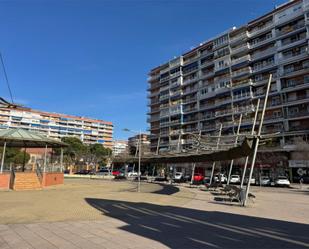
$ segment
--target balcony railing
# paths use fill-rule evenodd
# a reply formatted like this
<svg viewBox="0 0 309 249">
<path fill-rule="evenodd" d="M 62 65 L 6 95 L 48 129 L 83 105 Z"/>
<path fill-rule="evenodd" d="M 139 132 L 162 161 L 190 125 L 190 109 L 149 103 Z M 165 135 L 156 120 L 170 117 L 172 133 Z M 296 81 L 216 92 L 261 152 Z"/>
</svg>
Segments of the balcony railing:
<svg viewBox="0 0 309 249">
<path fill-rule="evenodd" d="M 304 72 L 308 71 L 308 69 L 309 67 L 304 67 L 298 66 L 300 67 L 296 67 L 292 69 L 287 69 L 282 72 L 282 76 L 286 76 L 297 72 L 301 72 L 305 71 Z"/>
<path fill-rule="evenodd" d="M 256 28 L 252 30 L 248 33 L 248 36 L 251 37 L 256 35 L 266 30 L 271 28 L 273 26 L 273 22 L 268 22 L 266 25 Z"/>
<path fill-rule="evenodd" d="M 304 111 L 294 112 L 288 112 L 287 114 L 288 118 L 293 118 L 298 117 L 309 116 L 309 110 L 302 110 Z"/>
<path fill-rule="evenodd" d="M 230 39 L 230 43 L 234 43 L 238 41 L 243 40 L 247 38 L 248 38 L 248 33 L 246 30 L 246 32 L 239 34 L 231 38 Z"/>
<path fill-rule="evenodd" d="M 247 42 L 246 44 L 245 44 L 241 46 L 236 47 L 231 49 L 231 54 L 236 54 L 249 49 L 249 46 Z"/>
<path fill-rule="evenodd" d="M 292 26 L 288 27 L 284 30 L 279 31 L 278 29 L 276 32 L 277 37 L 280 36 L 290 33 L 294 31 L 305 27 L 305 23 L 301 23 L 303 24 L 299 24 Z"/>
<path fill-rule="evenodd" d="M 236 88 L 238 88 L 246 86 L 251 85 L 253 84 L 252 79 L 245 79 L 247 80 L 243 80 L 239 82 L 233 82 L 232 88 L 233 86 L 234 90 Z"/>
<path fill-rule="evenodd" d="M 270 42 L 275 39 L 273 38 L 275 37 L 270 36 L 272 37 L 267 37 L 267 38 L 265 37 L 264 39 L 260 40 L 259 41 L 255 43 L 251 43 L 249 46 L 250 50 L 251 49 L 261 46 Z"/>
<path fill-rule="evenodd" d="M 248 67 L 232 72 L 232 75 L 233 77 L 237 77 L 245 74 L 251 73 L 252 71 L 250 67 Z"/>
<path fill-rule="evenodd" d="M 270 47 L 272 48 L 269 48 L 265 50 L 260 52 L 256 52 L 256 53 L 251 55 L 251 59 L 254 60 L 258 59 L 271 54 L 276 53 L 276 48 L 274 47 Z"/>
<path fill-rule="evenodd" d="M 252 73 L 253 72 L 257 72 L 265 69 L 270 68 L 276 65 L 274 64 L 276 63 L 272 62 L 270 63 L 265 63 L 261 65 L 253 67 Z"/>
<path fill-rule="evenodd" d="M 187 98 L 183 100 L 183 102 L 184 104 L 192 102 L 197 101 L 197 97 L 193 97 L 191 98 Z"/>
<path fill-rule="evenodd" d="M 195 78 L 191 78 L 184 80 L 183 81 L 184 86 L 186 84 L 187 84 L 191 83 L 199 79 L 197 78 L 199 77 L 193 77 Z"/>
<path fill-rule="evenodd" d="M 233 65 L 235 65 L 246 61 L 250 61 L 251 59 L 250 55 L 246 55 L 241 57 L 240 57 L 236 59 L 233 59 L 231 63 Z"/>
</svg>

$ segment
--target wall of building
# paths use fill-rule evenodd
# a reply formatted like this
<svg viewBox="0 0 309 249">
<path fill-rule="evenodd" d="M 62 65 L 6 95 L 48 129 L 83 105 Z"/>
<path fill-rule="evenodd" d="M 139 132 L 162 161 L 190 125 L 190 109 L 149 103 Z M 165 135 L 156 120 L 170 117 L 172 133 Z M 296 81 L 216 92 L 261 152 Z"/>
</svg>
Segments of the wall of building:
<svg viewBox="0 0 309 249">
<path fill-rule="evenodd" d="M 46 187 L 56 185 L 63 184 L 64 182 L 64 174 L 62 173 L 55 172 L 53 173 L 43 173 L 42 187 Z"/>
</svg>

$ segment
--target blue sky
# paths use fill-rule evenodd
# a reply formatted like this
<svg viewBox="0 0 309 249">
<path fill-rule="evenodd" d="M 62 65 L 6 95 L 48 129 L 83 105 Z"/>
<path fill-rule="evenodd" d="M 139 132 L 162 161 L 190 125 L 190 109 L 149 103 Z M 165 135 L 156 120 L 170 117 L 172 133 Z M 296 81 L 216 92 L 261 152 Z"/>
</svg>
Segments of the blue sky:
<svg viewBox="0 0 309 249">
<path fill-rule="evenodd" d="M 85 0 L 81 1 L 13 0 L 11 1 L 0 1 L 0 27 L 1 33 L 0 50 L 4 58 L 10 83 L 15 101 L 36 109 L 97 118 L 113 122 L 115 127 L 114 138 L 121 139 L 131 136 L 122 129 L 146 130 L 147 94 L 147 74 L 149 70 L 175 56 L 179 55 L 202 42 L 234 26 L 239 26 L 273 9 L 275 5 L 285 2 L 280 0 L 247 0 L 135 1 L 107 1 Z M 0 96 L 8 98 L 8 92 L 2 71 L 0 71 Z"/>
</svg>

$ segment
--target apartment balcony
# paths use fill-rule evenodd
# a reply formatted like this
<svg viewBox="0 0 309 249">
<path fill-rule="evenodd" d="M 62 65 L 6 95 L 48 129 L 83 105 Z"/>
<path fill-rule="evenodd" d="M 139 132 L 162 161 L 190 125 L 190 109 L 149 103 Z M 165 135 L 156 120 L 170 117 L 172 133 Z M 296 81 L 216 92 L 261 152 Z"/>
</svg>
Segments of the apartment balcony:
<svg viewBox="0 0 309 249">
<path fill-rule="evenodd" d="M 213 124 L 203 125 L 202 125 L 201 129 L 204 130 L 212 130 L 216 129 L 216 125 L 214 122 Z"/>
<path fill-rule="evenodd" d="M 204 62 L 200 64 L 200 67 L 203 68 L 210 66 L 210 65 L 214 65 L 214 60 L 212 59 L 209 60 Z"/>
<path fill-rule="evenodd" d="M 246 55 L 241 57 L 240 57 L 236 59 L 234 59 L 231 61 L 231 65 L 233 66 L 247 61 L 250 61 L 251 59 L 250 55 Z"/>
<path fill-rule="evenodd" d="M 193 67 L 182 71 L 183 75 L 191 73 L 197 70 L 198 70 L 198 66 L 195 66 Z"/>
<path fill-rule="evenodd" d="M 153 108 L 149 110 L 148 113 L 149 114 L 155 113 L 160 111 L 160 109 L 158 108 Z"/>
<path fill-rule="evenodd" d="M 202 57 L 210 55 L 214 52 L 211 50 L 205 50 L 201 52 L 200 53 L 200 57 L 201 57 L 204 56 Z"/>
<path fill-rule="evenodd" d="M 232 72 L 232 77 L 237 77 L 244 76 L 244 75 L 252 73 L 252 69 L 249 67 L 248 67 Z"/>
<path fill-rule="evenodd" d="M 177 130 L 172 130 L 170 133 L 170 135 L 176 135 L 183 134 L 183 133 L 181 129 L 175 129 Z"/>
<path fill-rule="evenodd" d="M 180 119 L 176 119 L 178 120 L 171 120 L 170 124 L 173 125 L 181 124 L 182 123 Z"/>
<path fill-rule="evenodd" d="M 159 98 L 160 101 L 167 99 L 169 99 L 170 95 L 168 94 L 164 94 L 166 95 L 161 95 Z"/>
<path fill-rule="evenodd" d="M 248 37 L 250 37 L 250 38 L 259 34 L 268 30 L 272 29 L 272 28 L 274 24 L 274 22 L 270 22 L 265 25 L 261 27 L 256 28 L 252 30 L 248 33 Z"/>
<path fill-rule="evenodd" d="M 288 27 L 286 29 L 279 31 L 280 30 L 276 30 L 276 34 L 277 38 L 282 37 L 280 36 L 284 36 L 288 34 L 289 34 L 289 35 L 294 32 L 301 29 L 305 29 L 305 23 L 301 23 L 303 24 L 300 24 Z"/>
<path fill-rule="evenodd" d="M 216 95 L 222 94 L 223 93 L 231 91 L 230 90 L 229 86 L 224 87 L 216 88 L 214 92 L 215 92 Z"/>
<path fill-rule="evenodd" d="M 197 107 L 191 107 L 189 108 L 184 108 L 183 112 L 186 113 L 194 112 L 197 111 Z"/>
<path fill-rule="evenodd" d="M 249 48 L 252 49 L 262 46 L 275 40 L 275 38 L 273 37 L 268 37 L 270 38 L 266 38 L 257 42 L 253 44 L 251 44 L 250 43 Z"/>
<path fill-rule="evenodd" d="M 209 71 L 205 72 L 201 72 L 201 78 L 203 79 L 204 78 L 213 77 L 215 73 L 214 71 Z"/>
<path fill-rule="evenodd" d="M 181 96 L 182 94 L 182 90 L 176 90 L 178 91 L 174 91 L 170 93 L 170 96 L 171 98 Z"/>
<path fill-rule="evenodd" d="M 183 104 L 187 104 L 192 102 L 196 102 L 197 101 L 197 97 L 196 96 L 194 97 L 183 99 Z"/>
<path fill-rule="evenodd" d="M 229 68 L 230 64 L 229 62 L 225 62 L 224 65 L 220 66 L 215 66 L 214 71 L 216 72 L 224 70 Z"/>
<path fill-rule="evenodd" d="M 292 119 L 292 118 L 296 118 L 309 117 L 309 110 L 301 110 L 303 111 L 295 112 L 288 112 L 287 114 L 287 118 Z"/>
<path fill-rule="evenodd" d="M 252 79 L 248 79 L 238 82 L 233 82 L 232 86 L 234 90 L 235 89 L 238 89 L 243 87 L 247 87 L 248 86 L 253 85 L 253 83 Z"/>
<path fill-rule="evenodd" d="M 287 42 L 283 43 L 278 41 L 278 46 L 277 44 L 278 50 L 279 51 L 287 50 L 289 48 L 304 44 L 305 43 L 307 43 L 307 39 L 305 35 L 303 38 L 299 38 L 299 39 L 292 42 Z"/>
<path fill-rule="evenodd" d="M 180 57 L 178 58 L 173 60 L 169 62 L 169 67 L 172 68 L 177 67 L 182 65 L 182 57 Z"/>
<path fill-rule="evenodd" d="M 193 117 L 191 118 L 185 118 L 183 121 L 183 123 L 196 122 L 199 120 L 198 117 Z"/>
<path fill-rule="evenodd" d="M 170 79 L 181 76 L 183 74 L 181 73 L 183 72 L 180 71 L 170 74 Z"/>
<path fill-rule="evenodd" d="M 150 123 L 151 122 L 155 122 L 159 121 L 159 120 L 161 116 L 162 115 L 155 117 L 147 118 L 147 122 Z"/>
<path fill-rule="evenodd" d="M 167 67 L 161 70 L 160 69 L 160 73 L 161 75 L 167 72 L 169 72 L 170 69 L 168 65 Z"/>
<path fill-rule="evenodd" d="M 296 90 L 303 87 L 308 87 L 309 83 L 309 79 L 303 78 L 305 79 L 301 80 L 295 81 L 297 80 L 288 83 L 282 84 L 281 89 L 284 91 L 289 89 Z"/>
<path fill-rule="evenodd" d="M 169 85 L 165 85 L 167 86 L 160 87 L 160 92 L 163 92 L 169 89 Z"/>
<path fill-rule="evenodd" d="M 187 129 L 186 127 L 184 131 L 188 133 L 197 132 L 198 130 L 198 128 L 196 127 L 188 127 Z"/>
<path fill-rule="evenodd" d="M 151 91 L 160 87 L 160 83 L 151 83 L 148 88 L 148 89 L 146 90 Z"/>
<path fill-rule="evenodd" d="M 182 113 L 182 106 L 178 106 L 177 108 L 171 107 L 169 112 L 171 116 L 172 115 L 177 115 Z"/>
<path fill-rule="evenodd" d="M 231 48 L 231 53 L 232 55 L 240 53 L 248 50 L 249 49 L 249 45 L 250 44 L 246 43 L 244 45 L 233 48 Z"/>
<path fill-rule="evenodd" d="M 162 112 L 161 110 L 160 117 L 160 118 L 169 117 L 170 115 L 169 111 L 165 112 Z"/>
<path fill-rule="evenodd" d="M 276 53 L 276 47 L 273 47 L 269 48 L 263 51 L 259 52 L 257 52 L 251 55 L 251 59 L 252 61 L 257 60 L 270 55 Z"/>
<path fill-rule="evenodd" d="M 309 94 L 304 94 L 300 96 L 292 97 L 288 98 L 284 104 L 285 105 L 291 105 L 300 104 L 304 103 L 309 102 Z"/>
<path fill-rule="evenodd" d="M 209 103 L 201 105 L 200 105 L 199 109 L 201 110 L 212 109 L 216 107 L 215 103 L 213 102 L 214 103 Z"/>
<path fill-rule="evenodd" d="M 214 91 L 210 91 L 212 92 L 208 92 L 203 94 L 199 94 L 199 99 L 201 100 L 202 99 L 214 97 L 216 94 L 216 92 Z"/>
<path fill-rule="evenodd" d="M 169 126 L 170 122 L 160 122 L 160 128 Z"/>
<path fill-rule="evenodd" d="M 308 72 L 308 67 L 296 67 L 292 69 L 288 69 L 284 70 L 283 71 L 281 74 L 281 76 L 285 76 L 283 77 L 297 75 L 299 74 L 306 73 Z"/>
<path fill-rule="evenodd" d="M 146 79 L 149 81 L 158 80 L 160 78 L 160 74 L 158 72 L 157 74 L 151 75 Z"/>
<path fill-rule="evenodd" d="M 196 87 L 188 89 L 187 89 L 183 91 L 183 95 L 185 95 L 197 92 L 198 88 Z"/>
<path fill-rule="evenodd" d="M 232 115 L 233 113 L 231 109 L 224 109 L 226 110 L 221 110 L 215 111 L 215 117 L 220 117 L 228 115 Z"/>
<path fill-rule="evenodd" d="M 197 75 L 196 77 L 184 80 L 183 81 L 183 85 L 189 84 L 198 80 L 198 79 Z"/>
<path fill-rule="evenodd" d="M 183 63 L 184 66 L 189 64 L 197 60 L 199 58 L 196 54 L 196 56 L 190 58 L 186 60 L 184 58 Z"/>
<path fill-rule="evenodd" d="M 307 57 L 308 57 L 308 52 L 304 52 L 302 53 L 294 54 L 286 56 L 282 56 L 282 55 L 278 57 L 278 62 L 281 63 L 287 64 L 290 63 L 294 61 L 298 61 L 303 59 Z"/>
<path fill-rule="evenodd" d="M 222 100 L 220 99 L 216 99 L 215 102 L 215 106 L 219 106 L 231 103 L 231 98 L 227 98 Z"/>
<path fill-rule="evenodd" d="M 155 105 L 160 103 L 160 101 L 158 100 L 151 100 L 153 101 L 148 101 L 148 105 L 150 106 Z"/>
<path fill-rule="evenodd" d="M 236 101 L 244 100 L 245 99 L 249 98 L 253 98 L 253 93 L 251 92 L 246 92 L 244 93 L 238 94 L 233 96 L 233 100 Z"/>
<path fill-rule="evenodd" d="M 160 78 L 160 83 L 164 82 L 165 81 L 169 80 L 170 76 L 167 76 L 163 78 Z"/>
<path fill-rule="evenodd" d="M 260 71 L 269 69 L 275 66 L 277 64 L 273 63 L 266 63 L 260 66 L 253 67 L 252 72 L 252 73 L 256 73 Z"/>
<path fill-rule="evenodd" d="M 230 44 L 231 44 L 241 41 L 246 40 L 248 37 L 248 33 L 246 30 L 246 32 L 239 34 L 231 38 L 230 36 Z"/>
</svg>

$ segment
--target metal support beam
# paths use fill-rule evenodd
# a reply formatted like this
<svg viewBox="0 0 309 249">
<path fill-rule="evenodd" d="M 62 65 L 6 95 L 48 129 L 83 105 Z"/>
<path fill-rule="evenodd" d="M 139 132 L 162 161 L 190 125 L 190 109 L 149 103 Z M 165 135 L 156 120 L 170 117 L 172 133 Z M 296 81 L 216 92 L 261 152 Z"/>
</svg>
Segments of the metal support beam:
<svg viewBox="0 0 309 249">
<path fill-rule="evenodd" d="M 195 171 L 196 163 L 193 163 L 192 168 L 191 182 L 191 186 L 192 185 L 194 181 L 194 177 Z M 200 143 L 201 137 L 201 131 L 200 129 L 198 139 L 198 143 Z M 199 147 L 197 147 L 197 154 L 199 150 Z"/>
<path fill-rule="evenodd" d="M 45 147 L 44 160 L 44 168 L 43 172 L 45 173 L 46 172 L 47 160 L 47 144 Z"/>
<path fill-rule="evenodd" d="M 1 165 L 0 173 L 2 174 L 3 173 L 4 161 L 6 150 L 6 142 L 4 142 L 3 150 L 2 154 Z"/>
<path fill-rule="evenodd" d="M 242 114 L 240 114 L 238 126 L 235 140 L 235 146 L 237 145 L 239 132 L 240 132 L 240 128 L 242 121 Z M 229 174 L 228 173 L 227 185 L 229 185 L 230 180 L 233 166 L 234 160 L 233 158 L 230 163 Z"/>
<path fill-rule="evenodd" d="M 248 196 L 250 187 L 250 184 L 254 168 L 255 164 L 258 147 L 263 124 L 265 114 L 270 87 L 271 86 L 272 74 L 270 74 L 266 92 L 264 101 L 263 106 L 262 114 L 261 115 L 261 119 L 259 124 L 259 128 L 255 144 L 254 152 L 251 165 L 249 177 L 244 199 L 243 206 L 246 206 Z"/>
<path fill-rule="evenodd" d="M 216 149 L 218 150 L 221 136 L 222 130 L 222 124 L 221 122 L 218 136 Z M 213 162 L 212 166 L 212 170 L 210 180 L 210 184 L 212 184 L 213 176 L 216 163 L 217 162 Z"/>
<path fill-rule="evenodd" d="M 60 161 L 60 163 L 61 171 L 64 172 L 63 163 L 63 148 L 61 148 Z"/>
<path fill-rule="evenodd" d="M 254 119 L 251 132 L 251 135 L 254 135 L 255 128 L 258 115 L 260 102 L 260 100 L 259 98 L 257 102 L 256 109 Z M 242 188 L 243 186 L 244 180 L 246 173 L 249 157 L 248 155 L 245 160 L 244 168 L 242 176 L 241 183 L 240 187 Z"/>
</svg>

